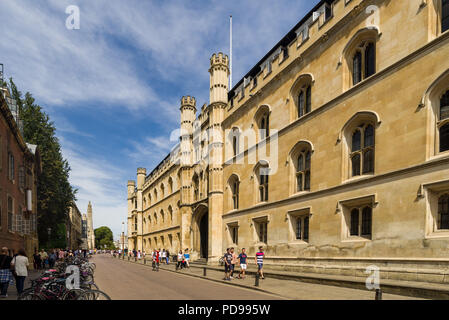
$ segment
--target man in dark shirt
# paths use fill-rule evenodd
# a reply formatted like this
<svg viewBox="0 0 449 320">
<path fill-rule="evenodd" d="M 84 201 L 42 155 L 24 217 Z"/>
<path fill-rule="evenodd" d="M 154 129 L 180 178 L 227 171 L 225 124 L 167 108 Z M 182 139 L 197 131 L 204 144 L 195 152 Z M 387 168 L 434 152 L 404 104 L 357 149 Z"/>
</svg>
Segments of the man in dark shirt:
<svg viewBox="0 0 449 320">
<path fill-rule="evenodd" d="M 230 252 L 230 248 L 227 248 L 227 250 L 224 256 L 225 268 L 225 278 L 224 280 L 230 281 L 231 267 L 232 259 L 232 255 Z"/>
<path fill-rule="evenodd" d="M 8 248 L 4 247 L 3 246 L 0 256 L 0 298 L 6 298 L 7 296 L 7 292 L 9 284 L 12 278 L 11 271 L 10 272 L 12 257 L 9 256 L 8 252 Z"/>
<path fill-rule="evenodd" d="M 245 272 L 247 268 L 247 258 L 246 249 L 242 247 L 242 251 L 238 257 L 240 264 L 241 269 L 238 278 L 240 279 L 244 279 L 245 277 Z"/>
</svg>

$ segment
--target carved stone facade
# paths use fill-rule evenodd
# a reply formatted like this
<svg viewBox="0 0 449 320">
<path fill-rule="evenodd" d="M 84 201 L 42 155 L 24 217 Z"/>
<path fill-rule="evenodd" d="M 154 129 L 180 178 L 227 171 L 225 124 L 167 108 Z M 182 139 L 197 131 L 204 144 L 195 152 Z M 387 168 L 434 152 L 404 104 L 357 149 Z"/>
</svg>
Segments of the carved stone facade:
<svg viewBox="0 0 449 320">
<path fill-rule="evenodd" d="M 321 1 L 232 89 L 228 91 L 228 59 L 224 54 L 212 55 L 210 69 L 210 104 L 203 106 L 196 117 L 196 99 L 188 96 L 181 99 L 181 142 L 171 154 L 147 176 L 144 168 L 137 169 L 137 183 L 128 181 L 128 224 L 129 248 L 149 252 L 153 248 L 167 248 L 173 253 L 179 249 L 192 248 L 193 259 L 203 257 L 215 264 L 227 247 L 246 248 L 252 256 L 260 245 L 265 247 L 267 265 L 290 270 L 364 276 L 365 267 L 376 264 L 386 278 L 448 282 L 449 212 L 449 35 L 447 24 L 447 0 L 422 1 L 358 0 Z"/>
</svg>

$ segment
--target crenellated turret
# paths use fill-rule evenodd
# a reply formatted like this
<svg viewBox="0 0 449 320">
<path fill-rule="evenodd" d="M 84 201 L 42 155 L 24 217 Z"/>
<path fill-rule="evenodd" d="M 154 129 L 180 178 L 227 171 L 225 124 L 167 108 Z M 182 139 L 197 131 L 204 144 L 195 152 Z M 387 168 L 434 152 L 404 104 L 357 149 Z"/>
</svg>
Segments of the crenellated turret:
<svg viewBox="0 0 449 320">
<path fill-rule="evenodd" d="M 210 60 L 210 67 L 209 71 L 210 75 L 210 104 L 217 102 L 227 102 L 228 87 L 229 67 L 229 61 L 228 56 L 220 52 L 219 54 L 213 54 Z"/>
</svg>

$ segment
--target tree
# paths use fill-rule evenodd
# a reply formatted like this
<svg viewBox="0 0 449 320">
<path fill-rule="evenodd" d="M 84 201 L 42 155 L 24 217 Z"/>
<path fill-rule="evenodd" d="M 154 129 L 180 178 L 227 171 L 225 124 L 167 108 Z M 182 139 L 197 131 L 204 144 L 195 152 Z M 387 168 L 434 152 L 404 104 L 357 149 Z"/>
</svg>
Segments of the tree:
<svg viewBox="0 0 449 320">
<path fill-rule="evenodd" d="M 62 248 L 66 246 L 66 237 L 65 224 L 71 204 L 76 200 L 76 190 L 69 184 L 69 177 L 70 167 L 66 159 L 62 158 L 61 147 L 58 139 L 56 136 L 56 129 L 53 122 L 51 122 L 49 117 L 35 101 L 31 93 L 27 92 L 24 98 L 11 78 L 9 84 L 12 97 L 15 99 L 19 108 L 19 116 L 23 123 L 23 137 L 26 142 L 37 145 L 40 150 L 42 167 L 42 171 L 38 178 L 37 197 L 38 223 L 38 236 L 40 245 L 47 245 L 51 247 L 60 247 Z M 52 228 L 49 240 L 47 228 Z"/>
<path fill-rule="evenodd" d="M 113 242 L 113 234 L 110 228 L 106 227 L 105 225 L 94 230 L 95 238 L 95 247 L 99 249 L 115 249 L 115 246 Z"/>
</svg>

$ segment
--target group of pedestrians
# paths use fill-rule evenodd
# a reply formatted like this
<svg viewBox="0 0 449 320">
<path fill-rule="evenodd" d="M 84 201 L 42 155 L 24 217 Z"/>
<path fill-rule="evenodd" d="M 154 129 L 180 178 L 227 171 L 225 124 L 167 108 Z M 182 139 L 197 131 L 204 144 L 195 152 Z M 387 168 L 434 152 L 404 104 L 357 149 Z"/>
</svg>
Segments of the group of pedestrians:
<svg viewBox="0 0 449 320">
<path fill-rule="evenodd" d="M 47 251 L 46 252 L 43 248 L 40 252 L 36 251 L 33 256 L 33 263 L 34 269 L 39 270 L 49 268 L 54 268 L 56 261 L 63 261 L 66 257 L 75 256 L 81 256 L 85 257 L 89 254 L 89 250 L 65 250 L 57 248 Z"/>
<path fill-rule="evenodd" d="M 9 254 L 9 251 L 7 247 L 3 247 L 1 250 L 0 259 L 0 298 L 4 298 L 8 297 L 8 287 L 13 284 L 13 280 L 15 280 L 17 292 L 19 295 L 23 292 L 25 280 L 28 275 L 28 271 L 29 261 L 24 249 L 20 249 L 17 254 L 11 257 Z"/>
<path fill-rule="evenodd" d="M 248 265 L 248 256 L 246 253 L 246 249 L 242 247 L 241 253 L 237 256 L 233 247 L 231 248 L 227 248 L 226 252 L 223 257 L 224 264 L 225 268 L 225 276 L 224 280 L 229 281 L 234 278 L 235 265 L 237 264 L 237 261 L 239 261 L 240 267 L 240 272 L 236 278 L 240 279 L 244 279 L 245 275 Z M 258 273 L 261 279 L 264 279 L 263 270 L 263 262 L 265 255 L 264 251 L 262 246 L 260 246 L 258 251 L 255 256 L 255 263 L 258 268 Z"/>
</svg>

